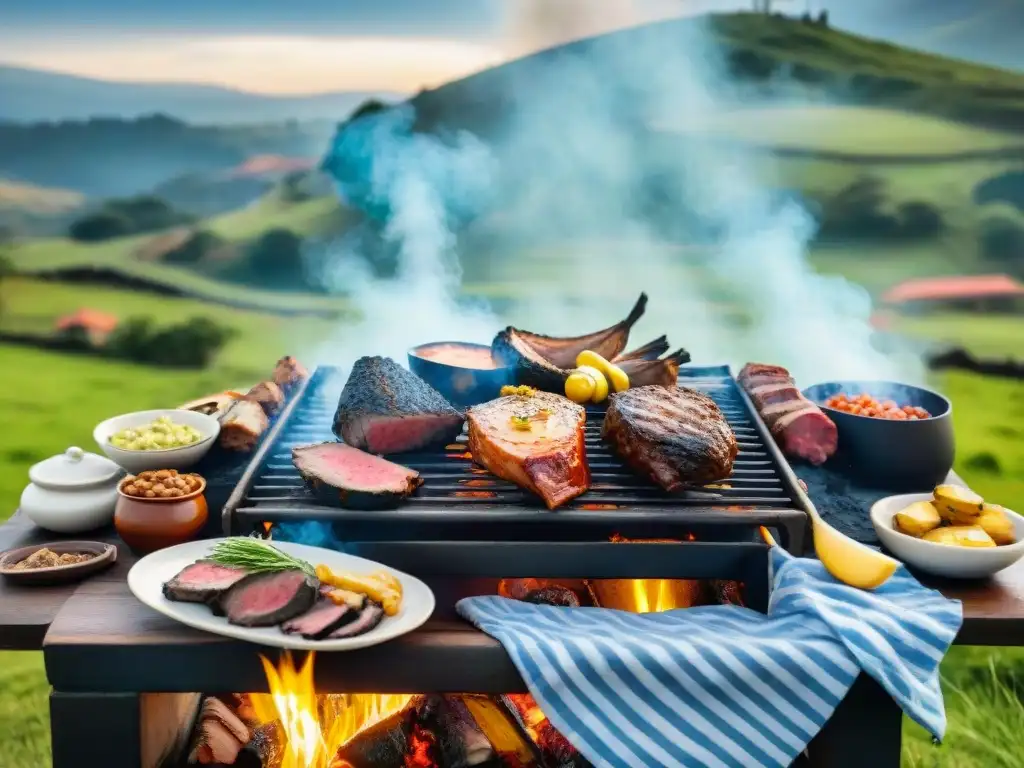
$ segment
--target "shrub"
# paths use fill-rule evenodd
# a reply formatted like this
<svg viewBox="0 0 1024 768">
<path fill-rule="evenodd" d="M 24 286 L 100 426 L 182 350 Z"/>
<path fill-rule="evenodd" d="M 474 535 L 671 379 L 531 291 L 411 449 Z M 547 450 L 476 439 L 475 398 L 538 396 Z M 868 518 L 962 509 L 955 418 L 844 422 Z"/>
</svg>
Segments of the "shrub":
<svg viewBox="0 0 1024 768">
<path fill-rule="evenodd" d="M 1004 217 L 991 217 L 982 222 L 979 243 L 982 255 L 987 260 L 1000 263 L 1018 274 L 1024 271 L 1024 228 L 1011 219 Z"/>
<path fill-rule="evenodd" d="M 944 231 L 945 225 L 941 212 L 937 207 L 928 203 L 917 201 L 910 201 L 900 205 L 898 209 L 898 216 L 900 223 L 900 234 L 904 237 L 911 239 L 923 239 L 935 237 Z"/>
<path fill-rule="evenodd" d="M 971 455 L 965 459 L 964 463 L 965 469 L 997 475 L 1001 474 L 1001 466 L 997 457 L 989 451 L 977 453 Z"/>
<path fill-rule="evenodd" d="M 259 282 L 276 282 L 280 280 L 291 281 L 302 275 L 302 239 L 289 229 L 275 228 L 266 232 L 249 246 L 247 257 L 248 269 Z"/>
<path fill-rule="evenodd" d="M 844 240 L 849 239 L 881 239 L 891 237 L 900 229 L 900 223 L 896 217 L 883 211 L 886 200 L 885 184 L 880 178 L 864 176 L 855 180 L 830 198 L 821 202 L 821 221 L 819 235 L 822 239 Z"/>
<path fill-rule="evenodd" d="M 83 217 L 72 223 L 69 229 L 69 234 L 72 239 L 83 242 L 98 242 L 124 236 L 134 232 L 131 220 L 120 214 L 104 211 Z"/>
<path fill-rule="evenodd" d="M 215 355 L 234 334 L 234 330 L 202 317 L 193 318 L 182 323 L 162 328 L 154 328 L 149 318 L 135 317 L 125 321 L 112 333 L 104 348 L 107 354 L 121 359 L 164 366 L 197 368 L 207 366 Z"/>
<path fill-rule="evenodd" d="M 195 265 L 225 246 L 228 242 L 211 231 L 205 230 L 199 230 L 192 233 L 187 240 L 176 247 L 167 251 L 162 258 L 165 263 L 180 265 Z"/>
</svg>

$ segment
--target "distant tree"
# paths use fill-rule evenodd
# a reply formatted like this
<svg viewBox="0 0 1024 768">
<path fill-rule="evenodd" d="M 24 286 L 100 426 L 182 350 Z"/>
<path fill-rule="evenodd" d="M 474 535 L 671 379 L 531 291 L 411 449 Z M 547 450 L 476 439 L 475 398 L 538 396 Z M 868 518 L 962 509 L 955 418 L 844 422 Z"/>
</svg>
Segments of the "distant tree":
<svg viewBox="0 0 1024 768">
<path fill-rule="evenodd" d="M 152 320 L 147 317 L 131 317 L 120 323 L 107 339 L 104 347 L 107 352 L 114 357 L 141 362 L 147 362 L 150 351 L 148 347 L 153 331 Z"/>
<path fill-rule="evenodd" d="M 176 247 L 167 251 L 162 257 L 162 261 L 171 264 L 187 266 L 196 265 L 226 246 L 227 241 L 209 230 L 196 230 L 185 241 Z"/>
<path fill-rule="evenodd" d="M 150 318 L 134 317 L 126 320 L 111 334 L 104 348 L 109 355 L 136 362 L 173 367 L 199 368 L 208 365 L 215 355 L 234 334 L 234 330 L 203 317 L 192 318 L 184 322 L 162 328 L 154 328 Z"/>
<path fill-rule="evenodd" d="M 301 279 L 302 271 L 302 239 L 289 229 L 275 228 L 266 232 L 250 246 L 247 255 L 248 269 L 255 281 L 262 284 L 283 282 L 288 283 Z"/>
<path fill-rule="evenodd" d="M 1019 276 L 1024 276 L 1024 227 L 1007 217 L 998 216 L 989 218 L 982 222 L 980 236 L 980 250 L 984 258 Z"/>
<path fill-rule="evenodd" d="M 361 117 L 383 111 L 388 109 L 390 105 L 378 99 L 372 98 L 365 101 L 356 108 L 348 117 L 347 122 L 351 122 Z"/>
<path fill-rule="evenodd" d="M 829 28 L 829 15 L 828 10 L 824 9 L 819 12 L 816 22 L 819 27 Z"/>
<path fill-rule="evenodd" d="M 10 254 L 14 246 L 14 235 L 13 231 L 10 227 L 0 226 L 0 290 L 2 290 L 4 279 L 14 273 L 14 266 Z M 0 313 L 2 313 L 4 306 L 4 297 L 0 292 Z"/>
<path fill-rule="evenodd" d="M 910 201 L 902 204 L 898 207 L 897 212 L 900 225 L 900 232 L 902 236 L 911 239 L 922 239 L 936 237 L 945 229 L 945 223 L 940 210 L 934 205 L 919 201 Z"/>
<path fill-rule="evenodd" d="M 121 214 L 108 211 L 100 211 L 100 212 L 88 215 L 73 222 L 69 228 L 69 234 L 72 239 L 84 242 L 98 242 L 124 236 L 134 232 L 133 224 L 128 218 Z"/>
</svg>

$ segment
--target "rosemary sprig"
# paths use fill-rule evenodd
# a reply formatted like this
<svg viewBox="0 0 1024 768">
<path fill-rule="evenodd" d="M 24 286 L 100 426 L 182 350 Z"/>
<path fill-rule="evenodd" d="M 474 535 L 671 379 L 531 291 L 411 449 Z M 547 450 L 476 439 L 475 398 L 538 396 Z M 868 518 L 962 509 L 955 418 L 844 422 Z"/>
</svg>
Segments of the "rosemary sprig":
<svg viewBox="0 0 1024 768">
<path fill-rule="evenodd" d="M 253 572 L 271 572 L 298 569 L 302 570 L 311 576 L 315 576 L 315 570 L 310 563 L 287 554 L 258 538 L 234 537 L 222 541 L 215 545 L 210 558 L 215 562 L 225 566 L 243 569 Z"/>
</svg>

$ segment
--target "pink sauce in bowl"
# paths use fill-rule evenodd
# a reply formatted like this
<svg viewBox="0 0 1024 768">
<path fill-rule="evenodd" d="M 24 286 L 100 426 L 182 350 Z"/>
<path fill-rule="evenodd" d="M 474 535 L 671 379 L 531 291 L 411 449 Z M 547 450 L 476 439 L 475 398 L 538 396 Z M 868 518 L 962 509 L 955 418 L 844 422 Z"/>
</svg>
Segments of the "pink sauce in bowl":
<svg viewBox="0 0 1024 768">
<path fill-rule="evenodd" d="M 411 348 L 408 353 L 408 364 L 411 371 L 433 387 L 456 406 L 466 407 L 489 401 L 498 397 L 502 386 L 516 384 L 516 367 L 503 365 L 492 357 L 490 346 L 478 344 L 449 341 L 438 341 Z"/>
</svg>

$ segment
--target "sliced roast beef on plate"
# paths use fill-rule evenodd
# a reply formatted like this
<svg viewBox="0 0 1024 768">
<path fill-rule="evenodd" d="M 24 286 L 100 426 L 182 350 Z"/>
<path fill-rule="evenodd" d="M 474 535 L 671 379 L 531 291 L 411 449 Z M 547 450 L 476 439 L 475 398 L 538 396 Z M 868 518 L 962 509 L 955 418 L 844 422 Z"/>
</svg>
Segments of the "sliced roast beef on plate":
<svg viewBox="0 0 1024 768">
<path fill-rule="evenodd" d="M 292 448 L 293 464 L 313 493 L 324 503 L 355 509 L 382 509 L 396 507 L 422 484 L 420 473 L 343 443 L 323 443 Z"/>
<path fill-rule="evenodd" d="M 308 639 L 322 639 L 341 626 L 356 619 L 360 612 L 344 604 L 338 605 L 327 599 L 321 599 L 306 612 L 283 623 L 280 629 L 287 634 L 299 634 Z"/>
<path fill-rule="evenodd" d="M 299 569 L 274 572 L 251 574 L 231 587 L 220 599 L 220 609 L 230 623 L 250 627 L 262 627 L 280 624 L 303 613 L 313 606 L 319 593 L 319 582 Z"/>
<path fill-rule="evenodd" d="M 243 579 L 248 574 L 245 570 L 224 566 L 208 560 L 200 560 L 184 568 L 175 576 L 163 585 L 163 594 L 170 601 L 208 603 Z"/>
<path fill-rule="evenodd" d="M 334 420 L 334 433 L 348 444 L 375 454 L 392 454 L 417 450 L 431 445 L 449 442 L 461 433 L 465 417 L 439 393 L 424 381 L 389 358 L 377 357 L 364 357 L 357 360 L 341 394 Z"/>
<path fill-rule="evenodd" d="M 355 620 L 344 624 L 329 634 L 326 639 L 340 639 L 358 636 L 366 633 L 375 628 L 382 620 L 384 616 L 383 607 L 371 601 L 367 601 L 365 605 Z"/>
</svg>

